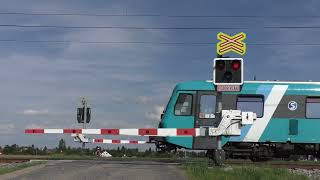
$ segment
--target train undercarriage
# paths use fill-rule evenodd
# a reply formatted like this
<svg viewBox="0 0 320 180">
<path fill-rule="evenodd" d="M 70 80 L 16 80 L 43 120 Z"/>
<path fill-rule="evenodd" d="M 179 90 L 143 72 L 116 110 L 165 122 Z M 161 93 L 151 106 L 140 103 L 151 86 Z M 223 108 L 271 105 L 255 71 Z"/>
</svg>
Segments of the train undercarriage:
<svg viewBox="0 0 320 180">
<path fill-rule="evenodd" d="M 227 143 L 223 148 L 226 153 L 226 158 L 235 159 L 249 159 L 253 161 L 263 161 L 270 160 L 276 158 L 287 160 L 297 160 L 301 156 L 305 156 L 310 155 L 314 157 L 319 157 L 319 144 L 303 144 L 299 143 L 299 144 L 287 142 L 288 143 Z"/>
<path fill-rule="evenodd" d="M 222 163 L 223 159 L 249 159 L 252 161 L 266 161 L 274 159 L 291 160 L 297 160 L 301 157 L 311 156 L 315 158 L 320 158 L 320 144 L 303 144 L 301 143 L 297 144 L 288 142 L 286 143 L 239 143 L 229 142 L 223 146 L 223 152 L 216 149 L 211 149 L 207 150 L 207 156 L 212 159 L 218 164 Z M 164 138 L 155 137 L 150 139 L 151 141 L 155 143 L 158 152 L 167 152 L 174 151 L 184 147 L 177 146 L 173 144 L 166 142 Z"/>
</svg>

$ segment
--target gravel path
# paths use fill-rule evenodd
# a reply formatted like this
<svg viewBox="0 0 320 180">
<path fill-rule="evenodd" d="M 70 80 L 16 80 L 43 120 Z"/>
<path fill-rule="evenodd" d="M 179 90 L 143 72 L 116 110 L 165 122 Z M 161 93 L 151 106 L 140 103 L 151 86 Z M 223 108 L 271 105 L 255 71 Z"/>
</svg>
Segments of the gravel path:
<svg viewBox="0 0 320 180">
<path fill-rule="evenodd" d="M 291 172 L 296 174 L 303 175 L 307 176 L 309 179 L 316 180 L 320 180 L 320 169 L 316 169 L 310 170 L 296 168 L 294 169 L 287 169 Z"/>
</svg>

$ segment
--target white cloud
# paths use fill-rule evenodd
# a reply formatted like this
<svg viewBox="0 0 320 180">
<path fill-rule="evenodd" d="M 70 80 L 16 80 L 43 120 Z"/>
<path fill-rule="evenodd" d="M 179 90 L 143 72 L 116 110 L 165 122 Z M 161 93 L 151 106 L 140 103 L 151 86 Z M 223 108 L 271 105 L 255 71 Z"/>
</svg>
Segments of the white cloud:
<svg viewBox="0 0 320 180">
<path fill-rule="evenodd" d="M 1 123 L 0 126 L 0 134 L 4 135 L 7 134 L 11 134 L 15 133 L 15 125 L 12 123 Z"/>
<path fill-rule="evenodd" d="M 146 104 L 152 101 L 152 97 L 146 96 L 138 96 L 136 99 L 137 103 L 140 104 Z"/>
<path fill-rule="evenodd" d="M 44 126 L 37 124 L 31 123 L 33 124 L 28 124 L 26 127 L 26 129 L 33 129 L 40 128 L 44 128 Z"/>
<path fill-rule="evenodd" d="M 164 108 L 165 107 L 161 106 L 157 105 L 158 106 L 154 106 L 151 112 L 146 113 L 145 116 L 147 119 L 151 120 L 160 121 L 160 117 L 163 112 Z"/>
<path fill-rule="evenodd" d="M 50 112 L 49 111 L 48 109 L 37 109 L 39 110 L 35 109 L 27 109 L 25 110 L 24 110 L 22 114 L 27 115 L 46 115 Z"/>
</svg>

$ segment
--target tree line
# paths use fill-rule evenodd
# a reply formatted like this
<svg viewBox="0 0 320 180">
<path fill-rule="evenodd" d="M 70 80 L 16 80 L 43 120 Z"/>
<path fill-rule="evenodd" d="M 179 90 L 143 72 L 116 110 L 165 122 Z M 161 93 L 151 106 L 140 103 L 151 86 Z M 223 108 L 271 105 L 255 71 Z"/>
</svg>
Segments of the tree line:
<svg viewBox="0 0 320 180">
<path fill-rule="evenodd" d="M 95 148 L 85 148 L 85 149 L 78 147 L 73 147 L 67 146 L 64 139 L 60 139 L 56 148 L 49 149 L 45 146 L 42 148 L 35 147 L 34 145 L 28 146 L 20 146 L 16 144 L 8 145 L 3 146 L 5 147 L 0 147 L 0 153 L 7 155 L 58 155 L 56 154 L 65 155 L 76 155 L 95 156 L 98 146 Z M 147 150 L 142 151 L 137 148 L 127 148 L 124 146 L 120 147 L 117 147 L 117 149 L 108 149 L 100 147 L 101 152 L 106 151 L 114 157 L 171 157 L 182 157 L 186 156 L 191 157 L 205 157 L 205 152 L 198 152 L 190 151 L 186 152 L 182 151 L 178 151 L 169 153 L 160 153 L 151 148 L 145 149 Z"/>
</svg>

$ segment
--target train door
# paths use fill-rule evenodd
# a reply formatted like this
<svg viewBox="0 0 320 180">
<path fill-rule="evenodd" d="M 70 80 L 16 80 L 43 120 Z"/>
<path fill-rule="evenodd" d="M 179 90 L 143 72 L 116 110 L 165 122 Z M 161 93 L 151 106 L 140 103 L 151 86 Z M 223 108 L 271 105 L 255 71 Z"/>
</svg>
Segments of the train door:
<svg viewBox="0 0 320 180">
<path fill-rule="evenodd" d="M 218 124 L 218 119 L 220 118 L 216 118 L 217 102 L 217 93 L 214 91 L 198 91 L 196 97 L 196 105 L 194 118 L 195 120 L 195 128 L 211 126 L 215 126 L 215 128 Z M 212 149 L 216 147 L 216 138 L 214 137 L 205 136 L 203 137 L 196 137 L 194 138 L 193 147 L 196 149 Z"/>
<path fill-rule="evenodd" d="M 197 99 L 195 115 L 195 127 L 197 128 L 203 126 L 216 126 L 216 119 L 215 115 L 216 111 L 216 103 L 217 99 L 216 92 L 210 91 L 198 91 L 197 95 Z"/>
</svg>

